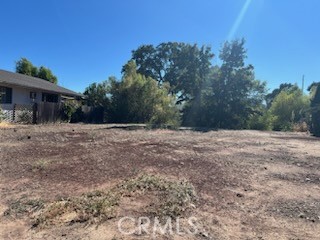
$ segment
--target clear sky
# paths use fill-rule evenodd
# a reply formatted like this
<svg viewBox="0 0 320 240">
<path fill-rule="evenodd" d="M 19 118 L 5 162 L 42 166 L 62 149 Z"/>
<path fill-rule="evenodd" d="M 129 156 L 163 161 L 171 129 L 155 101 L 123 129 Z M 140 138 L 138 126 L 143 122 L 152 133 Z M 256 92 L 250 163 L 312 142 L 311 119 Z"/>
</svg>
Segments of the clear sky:
<svg viewBox="0 0 320 240">
<path fill-rule="evenodd" d="M 283 82 L 301 83 L 302 74 L 306 74 L 306 86 L 315 81 L 320 81 L 320 0 L 314 0 L 2 0 L 0 4 L 0 69 L 14 71 L 15 62 L 22 57 L 26 57 L 36 65 L 43 65 L 49 67 L 59 79 L 59 85 L 81 92 L 92 82 L 100 82 L 113 75 L 119 78 L 122 65 L 130 58 L 132 50 L 143 44 L 157 44 L 168 41 L 178 41 L 211 45 L 214 52 L 217 56 L 222 43 L 228 39 L 243 37 L 247 40 L 248 58 L 247 62 L 254 65 L 257 79 L 267 81 L 270 89 L 276 87 Z M 213 63 L 220 63 L 215 57 Z"/>
</svg>

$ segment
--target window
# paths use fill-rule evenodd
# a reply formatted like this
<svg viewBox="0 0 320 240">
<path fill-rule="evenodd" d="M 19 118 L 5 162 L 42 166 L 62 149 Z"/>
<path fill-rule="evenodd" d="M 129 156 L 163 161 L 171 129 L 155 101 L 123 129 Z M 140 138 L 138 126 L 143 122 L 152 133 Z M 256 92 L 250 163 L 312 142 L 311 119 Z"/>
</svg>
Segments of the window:
<svg viewBox="0 0 320 240">
<path fill-rule="evenodd" d="M 0 85 L 0 103 L 5 104 L 11 104 L 12 102 L 12 88 L 5 87 L 1 87 Z"/>
<path fill-rule="evenodd" d="M 42 94 L 42 101 L 44 102 L 48 102 L 57 103 L 58 101 L 58 96 L 57 94 L 43 93 Z"/>
<path fill-rule="evenodd" d="M 37 96 L 37 93 L 35 92 L 30 92 L 30 99 L 35 100 Z"/>
</svg>

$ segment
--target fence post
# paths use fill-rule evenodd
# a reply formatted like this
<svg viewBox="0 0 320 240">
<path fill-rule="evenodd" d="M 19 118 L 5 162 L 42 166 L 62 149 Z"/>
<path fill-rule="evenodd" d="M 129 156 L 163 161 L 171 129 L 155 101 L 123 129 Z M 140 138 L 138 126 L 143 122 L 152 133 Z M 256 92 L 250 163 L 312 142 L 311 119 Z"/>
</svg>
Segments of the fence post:
<svg viewBox="0 0 320 240">
<path fill-rule="evenodd" d="M 14 104 L 13 107 L 12 122 L 16 121 L 15 120 L 15 116 L 16 104 Z"/>
<path fill-rule="evenodd" d="M 37 103 L 34 103 L 33 106 L 33 117 L 32 122 L 33 124 L 37 124 Z"/>
</svg>

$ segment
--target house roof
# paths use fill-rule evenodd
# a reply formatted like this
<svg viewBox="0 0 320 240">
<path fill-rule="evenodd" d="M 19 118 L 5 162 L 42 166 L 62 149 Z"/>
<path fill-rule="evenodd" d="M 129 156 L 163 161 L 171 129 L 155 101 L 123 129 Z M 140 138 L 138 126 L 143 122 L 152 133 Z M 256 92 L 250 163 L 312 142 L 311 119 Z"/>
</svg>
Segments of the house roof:
<svg viewBox="0 0 320 240">
<path fill-rule="evenodd" d="M 0 70 L 0 84 L 4 84 L 12 86 L 17 86 L 45 91 L 61 94 L 69 96 L 73 96 L 82 97 L 83 95 L 62 87 L 45 80 L 39 78 L 28 76 L 23 74 L 15 73 L 3 70 Z"/>
</svg>

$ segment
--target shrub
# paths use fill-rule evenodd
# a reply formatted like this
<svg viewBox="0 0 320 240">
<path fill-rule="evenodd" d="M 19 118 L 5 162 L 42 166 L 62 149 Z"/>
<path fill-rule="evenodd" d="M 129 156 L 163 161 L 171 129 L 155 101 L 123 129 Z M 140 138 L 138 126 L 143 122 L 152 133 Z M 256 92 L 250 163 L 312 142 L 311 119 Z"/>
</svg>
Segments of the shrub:
<svg viewBox="0 0 320 240">
<path fill-rule="evenodd" d="M 249 129 L 260 130 L 272 130 L 272 124 L 274 120 L 274 116 L 269 112 L 271 111 L 264 111 L 261 113 L 252 115 L 250 119 L 249 118 L 248 127 Z"/>
<path fill-rule="evenodd" d="M 304 95 L 300 89 L 295 89 L 297 90 L 289 92 L 285 91 L 280 92 L 277 96 L 273 101 L 270 109 L 270 113 L 274 116 L 273 121 L 273 130 L 277 130 L 290 131 L 293 129 L 293 124 L 301 121 L 301 119 L 305 119 L 306 111 L 309 107 L 309 99 Z"/>
<path fill-rule="evenodd" d="M 303 121 L 304 122 L 295 123 L 293 124 L 292 129 L 295 132 L 308 132 L 309 128 L 307 123 Z"/>
<path fill-rule="evenodd" d="M 179 125 L 179 112 L 175 104 L 175 97 L 169 94 L 169 85 L 167 84 L 158 85 L 157 81 L 149 77 L 146 77 L 136 72 L 136 64 L 131 60 L 125 67 L 124 75 L 122 81 L 111 80 L 110 83 L 111 109 L 111 121 L 121 123 L 148 123 L 154 126 L 175 125 Z"/>
<path fill-rule="evenodd" d="M 19 122 L 24 123 L 32 123 L 32 113 L 31 113 L 27 110 L 23 110 L 18 116 L 18 118 L 17 118 Z"/>
<path fill-rule="evenodd" d="M 67 99 L 67 101 L 63 103 L 62 110 L 62 121 L 70 122 L 74 113 L 76 113 L 76 112 L 80 105 L 77 101 L 71 100 L 73 101 L 68 101 Z"/>
</svg>

